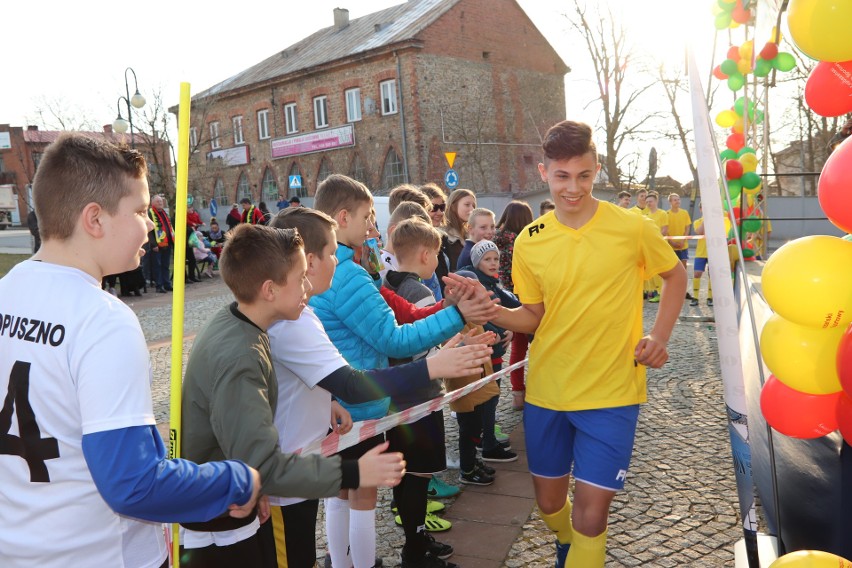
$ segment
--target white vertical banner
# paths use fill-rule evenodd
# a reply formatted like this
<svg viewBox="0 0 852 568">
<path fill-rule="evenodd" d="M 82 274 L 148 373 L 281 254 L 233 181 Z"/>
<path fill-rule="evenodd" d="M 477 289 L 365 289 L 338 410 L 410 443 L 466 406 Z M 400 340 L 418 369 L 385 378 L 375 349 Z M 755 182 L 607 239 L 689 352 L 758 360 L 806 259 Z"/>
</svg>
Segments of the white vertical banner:
<svg viewBox="0 0 852 568">
<path fill-rule="evenodd" d="M 757 523 L 748 434 L 748 415 L 739 338 L 737 309 L 732 282 L 721 194 L 722 183 L 718 153 L 714 141 L 710 118 L 694 54 L 690 48 L 689 55 L 689 72 L 699 188 L 703 211 L 710 277 L 712 283 L 718 347 L 730 435 L 745 542 L 750 567 L 755 568 L 759 566 L 757 554 Z"/>
</svg>

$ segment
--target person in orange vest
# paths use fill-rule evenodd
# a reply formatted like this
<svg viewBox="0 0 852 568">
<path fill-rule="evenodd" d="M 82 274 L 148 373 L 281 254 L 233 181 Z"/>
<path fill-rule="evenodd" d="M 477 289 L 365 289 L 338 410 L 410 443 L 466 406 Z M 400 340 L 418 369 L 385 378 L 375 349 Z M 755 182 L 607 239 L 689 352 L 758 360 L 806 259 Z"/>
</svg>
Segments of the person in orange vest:
<svg viewBox="0 0 852 568">
<path fill-rule="evenodd" d="M 152 260 L 157 289 L 158 293 L 165 293 L 172 290 L 170 271 L 171 252 L 174 246 L 174 231 L 168 215 L 164 209 L 164 199 L 160 196 L 155 196 L 152 200 L 152 206 L 149 210 L 149 216 L 155 226 L 149 234 L 149 245 L 152 252 Z"/>
<path fill-rule="evenodd" d="M 250 198 L 243 198 L 239 201 L 243 209 L 241 220 L 242 223 L 263 224 L 263 213 L 256 207 L 252 204 Z"/>
</svg>

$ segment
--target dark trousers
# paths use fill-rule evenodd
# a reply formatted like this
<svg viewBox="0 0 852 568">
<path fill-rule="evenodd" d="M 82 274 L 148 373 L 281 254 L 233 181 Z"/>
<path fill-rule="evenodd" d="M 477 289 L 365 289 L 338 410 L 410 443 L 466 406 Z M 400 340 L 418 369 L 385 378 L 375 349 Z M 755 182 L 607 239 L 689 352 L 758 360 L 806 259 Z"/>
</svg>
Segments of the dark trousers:
<svg viewBox="0 0 852 568">
<path fill-rule="evenodd" d="M 265 568 L 276 567 L 282 568 L 285 564 L 278 559 L 286 556 L 286 567 L 291 568 L 313 568 L 316 563 L 316 525 L 318 509 L 318 500 L 312 499 L 285 506 L 271 506 L 271 519 L 261 526 L 258 534 L 263 552 Z"/>
<path fill-rule="evenodd" d="M 171 247 L 159 247 L 159 250 L 153 253 L 154 270 L 157 288 L 171 287 L 170 265 L 171 261 Z"/>
<path fill-rule="evenodd" d="M 261 543 L 257 533 L 249 538 L 227 546 L 218 546 L 212 545 L 207 547 L 194 549 L 180 549 L 181 559 L 181 566 L 188 568 L 231 568 L 239 566 L 252 567 L 263 566 L 263 554 L 261 548 Z"/>
</svg>

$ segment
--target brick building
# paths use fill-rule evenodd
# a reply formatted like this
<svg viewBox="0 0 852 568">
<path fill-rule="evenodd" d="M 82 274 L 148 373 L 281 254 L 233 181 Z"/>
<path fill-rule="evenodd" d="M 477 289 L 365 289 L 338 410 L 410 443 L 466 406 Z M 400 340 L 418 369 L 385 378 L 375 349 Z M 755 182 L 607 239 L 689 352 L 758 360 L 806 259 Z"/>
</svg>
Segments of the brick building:
<svg viewBox="0 0 852 568">
<path fill-rule="evenodd" d="M 63 131 L 49 131 L 39 130 L 37 126 L 17 127 L 6 124 L 0 124 L 0 185 L 10 184 L 14 186 L 17 195 L 19 220 L 24 224 L 32 202 L 31 187 L 38 165 L 45 150 L 49 144 L 56 140 Z M 149 171 L 149 185 L 153 193 L 173 193 L 174 189 L 169 146 L 161 140 L 137 132 L 134 138 L 135 146 L 146 158 Z M 89 132 L 84 134 L 96 137 L 102 137 L 114 143 L 130 145 L 131 139 L 129 134 L 113 133 L 111 125 L 105 125 L 102 132 Z"/>
<path fill-rule="evenodd" d="M 564 76 L 569 69 L 514 0 L 410 0 L 405 3 L 351 21 L 346 9 L 334 9 L 334 24 L 195 96 L 192 107 L 190 191 L 205 204 L 213 196 L 221 206 L 244 197 L 266 201 L 272 209 L 279 195 L 312 196 L 319 182 L 331 173 L 344 173 L 362 181 L 379 194 L 402 182 L 442 182 L 447 168 L 444 152 L 455 152 L 460 185 L 482 193 L 521 193 L 541 186 L 537 168 L 542 133 L 565 116 Z M 302 187 L 290 188 L 291 176 L 298 176 Z"/>
</svg>

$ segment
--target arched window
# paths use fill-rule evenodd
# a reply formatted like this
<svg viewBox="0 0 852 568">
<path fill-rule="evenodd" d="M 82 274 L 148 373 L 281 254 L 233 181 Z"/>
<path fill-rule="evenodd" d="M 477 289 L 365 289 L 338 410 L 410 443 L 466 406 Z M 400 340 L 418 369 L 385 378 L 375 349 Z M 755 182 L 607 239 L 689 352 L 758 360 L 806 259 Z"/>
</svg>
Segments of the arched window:
<svg viewBox="0 0 852 568">
<path fill-rule="evenodd" d="M 214 190 L 213 194 L 219 208 L 223 208 L 227 212 L 229 206 L 231 201 L 228 196 L 225 190 L 225 186 L 221 178 L 217 178 L 214 183 Z"/>
<path fill-rule="evenodd" d="M 405 175 L 403 165 L 394 149 L 390 148 L 386 156 L 383 168 L 382 181 L 382 190 L 387 191 L 400 184 L 405 183 Z"/>
<path fill-rule="evenodd" d="M 245 172 L 241 172 L 237 185 L 237 200 L 238 202 L 245 198 L 252 199 L 251 189 L 249 183 L 248 178 Z"/>
<path fill-rule="evenodd" d="M 318 171 L 317 178 L 317 183 L 318 185 L 330 175 L 333 174 L 329 158 L 324 157 L 321 161 Z"/>
<path fill-rule="evenodd" d="M 350 177 L 354 179 L 363 183 L 369 187 L 366 170 L 360 157 L 357 153 L 354 157 L 350 169 Z"/>
<path fill-rule="evenodd" d="M 305 179 L 301 175 L 300 169 L 297 162 L 293 162 L 288 175 L 288 197 L 306 197 L 307 193 Z M 301 188 L 289 188 L 289 178 L 293 176 L 301 176 Z"/>
<path fill-rule="evenodd" d="M 265 171 L 262 183 L 261 200 L 266 202 L 270 207 L 277 202 L 279 198 L 278 184 L 271 167 L 267 167 Z"/>
</svg>

